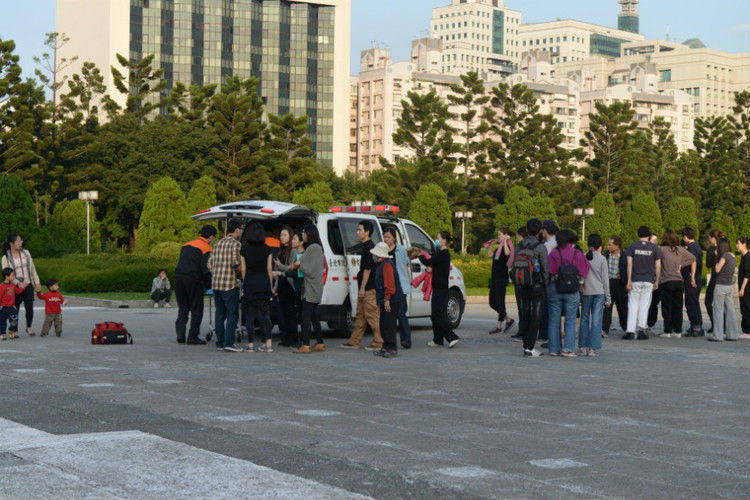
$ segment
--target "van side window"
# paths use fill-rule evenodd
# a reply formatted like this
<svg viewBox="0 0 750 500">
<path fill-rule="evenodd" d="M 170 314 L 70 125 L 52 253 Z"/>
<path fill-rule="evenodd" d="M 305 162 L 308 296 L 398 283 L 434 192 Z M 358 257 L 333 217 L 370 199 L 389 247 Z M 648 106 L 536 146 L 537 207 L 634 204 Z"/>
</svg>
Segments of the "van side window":
<svg viewBox="0 0 750 500">
<path fill-rule="evenodd" d="M 356 233 L 360 220 L 356 218 L 348 218 L 342 217 L 337 220 L 346 254 L 361 254 L 362 248 L 362 244 L 359 240 Z M 371 239 L 375 245 L 382 240 L 382 237 L 379 226 L 376 221 L 373 221 L 374 229 Z"/>
<path fill-rule="evenodd" d="M 382 231 L 383 233 L 386 228 L 391 228 L 395 230 L 397 236 L 396 239 L 396 243 L 401 244 L 403 245 L 404 241 L 403 236 L 400 230 L 395 224 L 387 223 L 382 223 L 380 224 L 381 228 L 381 233 Z"/>
<path fill-rule="evenodd" d="M 404 225 L 412 247 L 416 247 L 429 253 L 434 253 L 434 243 L 426 233 L 417 227 L 406 222 Z"/>
<path fill-rule="evenodd" d="M 327 229 L 329 247 L 330 247 L 334 255 L 344 255 L 344 247 L 340 228 L 337 220 L 329 220 L 328 223 L 328 231 Z"/>
</svg>

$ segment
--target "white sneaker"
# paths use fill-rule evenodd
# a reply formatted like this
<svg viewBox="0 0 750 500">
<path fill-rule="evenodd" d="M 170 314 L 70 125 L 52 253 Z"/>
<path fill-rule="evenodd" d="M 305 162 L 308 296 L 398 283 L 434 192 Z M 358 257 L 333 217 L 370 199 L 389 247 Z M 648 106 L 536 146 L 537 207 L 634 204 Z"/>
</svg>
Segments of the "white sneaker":
<svg viewBox="0 0 750 500">
<path fill-rule="evenodd" d="M 672 338 L 682 338 L 682 334 L 680 333 L 673 333 L 672 336 Z"/>
<path fill-rule="evenodd" d="M 159 307 L 158 301 L 157 303 L 154 303 L 154 307 L 155 309 Z"/>
<path fill-rule="evenodd" d="M 526 349 L 524 351 L 524 356 L 527 357 L 540 357 L 544 354 L 543 353 L 535 349 L 530 350 Z"/>
<path fill-rule="evenodd" d="M 170 308 L 173 306 L 169 305 L 171 304 L 167 302 L 166 304 L 165 302 L 164 308 Z"/>
<path fill-rule="evenodd" d="M 453 348 L 459 341 L 461 339 L 453 339 L 449 344 L 449 348 Z"/>
<path fill-rule="evenodd" d="M 664 333 L 659 335 L 661 336 L 659 337 L 664 338 L 672 338 L 672 334 L 668 333 Z"/>
<path fill-rule="evenodd" d="M 428 347 L 443 347 L 443 345 L 442 344 L 438 344 L 433 341 L 429 341 L 427 344 Z"/>
</svg>

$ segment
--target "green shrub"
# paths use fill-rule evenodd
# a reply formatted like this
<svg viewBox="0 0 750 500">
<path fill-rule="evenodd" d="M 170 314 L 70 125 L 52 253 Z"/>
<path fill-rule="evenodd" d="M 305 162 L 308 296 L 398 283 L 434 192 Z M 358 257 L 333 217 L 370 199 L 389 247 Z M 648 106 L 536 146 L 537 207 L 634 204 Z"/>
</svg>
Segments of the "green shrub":
<svg viewBox="0 0 750 500">
<path fill-rule="evenodd" d="M 150 250 L 150 255 L 158 259 L 170 260 L 171 261 L 178 261 L 183 244 L 174 242 L 163 242 L 158 244 Z"/>
<path fill-rule="evenodd" d="M 141 256 L 122 254 L 101 254 L 88 256 L 76 254 L 55 258 L 35 258 L 35 265 L 42 282 L 50 278 L 58 279 L 61 289 L 69 293 L 103 292 L 116 291 L 149 292 L 153 278 L 157 275 L 159 269 L 163 267 L 167 269 L 170 280 L 174 282 L 174 270 L 176 266 L 176 260 L 170 259 L 162 259 L 151 256 Z"/>
<path fill-rule="evenodd" d="M 461 271 L 464 278 L 465 286 L 468 288 L 476 287 L 481 288 L 487 288 L 490 286 L 491 276 L 492 260 L 485 254 L 478 256 L 453 256 L 452 261 Z"/>
</svg>

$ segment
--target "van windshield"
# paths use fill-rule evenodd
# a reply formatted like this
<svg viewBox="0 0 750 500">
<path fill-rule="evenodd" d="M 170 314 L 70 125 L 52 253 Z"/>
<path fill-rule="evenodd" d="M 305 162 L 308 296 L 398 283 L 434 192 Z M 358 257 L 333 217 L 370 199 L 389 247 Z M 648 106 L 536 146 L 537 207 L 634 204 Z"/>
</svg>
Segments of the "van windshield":
<svg viewBox="0 0 750 500">
<path fill-rule="evenodd" d="M 343 218 L 343 217 L 338 220 L 345 251 L 348 254 L 361 254 L 362 248 L 362 244 L 359 240 L 356 233 L 360 220 L 355 218 Z M 382 238 L 379 224 L 373 220 L 374 230 L 371 236 L 373 243 L 376 244 L 382 240 Z"/>
</svg>

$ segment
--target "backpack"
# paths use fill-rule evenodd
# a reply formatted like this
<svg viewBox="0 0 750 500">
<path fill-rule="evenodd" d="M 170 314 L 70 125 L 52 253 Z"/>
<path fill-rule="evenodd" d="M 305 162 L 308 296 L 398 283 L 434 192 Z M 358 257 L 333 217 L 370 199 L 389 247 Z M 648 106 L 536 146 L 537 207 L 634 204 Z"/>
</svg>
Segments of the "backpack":
<svg viewBox="0 0 750 500">
<path fill-rule="evenodd" d="M 510 270 L 511 280 L 514 284 L 523 288 L 533 288 L 535 284 L 539 282 L 539 272 L 535 270 L 535 262 L 537 259 L 534 249 L 541 244 L 538 240 L 532 247 L 520 249 L 516 252 Z"/>
<path fill-rule="evenodd" d="M 571 263 L 570 264 L 566 264 L 562 256 L 562 254 L 559 248 L 557 248 L 558 253 L 560 256 L 561 264 L 558 271 L 557 277 L 555 281 L 556 287 L 558 293 L 571 293 L 579 291 L 578 272 L 577 267 Z M 576 250 L 574 248 L 574 256 Z"/>
<path fill-rule="evenodd" d="M 107 322 L 103 323 L 97 323 L 91 333 L 91 344 L 132 344 L 133 340 L 132 337 L 122 323 L 114 322 Z"/>
</svg>

